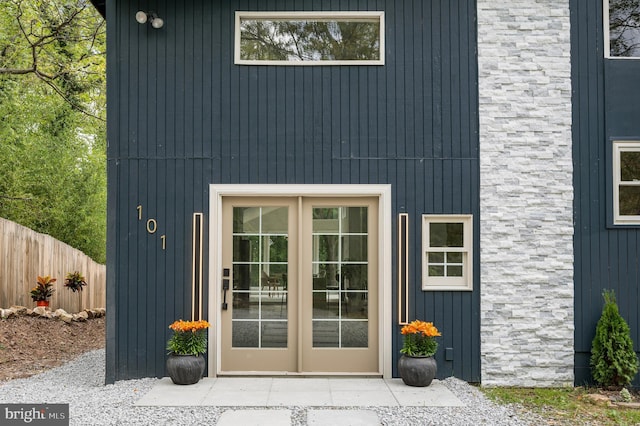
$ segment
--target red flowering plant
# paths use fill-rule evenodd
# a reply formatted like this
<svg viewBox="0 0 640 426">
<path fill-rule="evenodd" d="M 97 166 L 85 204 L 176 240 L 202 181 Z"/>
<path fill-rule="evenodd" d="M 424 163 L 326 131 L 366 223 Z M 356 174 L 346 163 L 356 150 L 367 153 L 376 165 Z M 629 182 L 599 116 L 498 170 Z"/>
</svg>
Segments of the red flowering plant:
<svg viewBox="0 0 640 426">
<path fill-rule="evenodd" d="M 403 347 L 400 352 L 406 355 L 416 357 L 431 357 L 437 352 L 438 344 L 434 338 L 442 335 L 432 322 L 425 322 L 420 320 L 416 320 L 402 327 L 401 332 L 404 337 Z"/>
<path fill-rule="evenodd" d="M 167 343 L 167 350 L 174 354 L 181 355 L 192 355 L 197 356 L 206 352 L 207 348 L 207 338 L 206 329 L 211 326 L 206 320 L 190 321 L 185 321 L 180 319 L 171 324 L 169 327 L 174 333 Z"/>
<path fill-rule="evenodd" d="M 43 277 L 38 275 L 37 280 L 37 285 L 31 289 L 30 294 L 33 301 L 45 301 L 49 299 L 52 295 L 55 290 L 52 288 L 55 281 L 56 283 L 56 279 L 51 277 L 48 275 Z"/>
</svg>

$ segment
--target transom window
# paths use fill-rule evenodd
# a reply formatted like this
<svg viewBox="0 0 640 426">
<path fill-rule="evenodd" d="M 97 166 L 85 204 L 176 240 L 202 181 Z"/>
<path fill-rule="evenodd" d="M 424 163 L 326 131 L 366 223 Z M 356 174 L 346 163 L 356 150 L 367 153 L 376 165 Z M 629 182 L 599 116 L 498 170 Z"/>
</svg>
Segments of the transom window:
<svg viewBox="0 0 640 426">
<path fill-rule="evenodd" d="M 423 215 L 423 290 L 472 290 L 472 231 L 472 215 Z"/>
<path fill-rule="evenodd" d="M 605 27 L 604 31 L 605 47 L 606 56 L 612 58 L 640 58 L 640 0 L 604 0 L 604 23 Z"/>
<path fill-rule="evenodd" d="M 236 12 L 235 64 L 278 65 L 382 65 L 384 61 L 384 12 L 242 12 Z"/>
<path fill-rule="evenodd" d="M 615 141 L 613 144 L 614 195 L 613 199 L 614 203 L 614 224 L 640 224 L 640 141 Z"/>
</svg>

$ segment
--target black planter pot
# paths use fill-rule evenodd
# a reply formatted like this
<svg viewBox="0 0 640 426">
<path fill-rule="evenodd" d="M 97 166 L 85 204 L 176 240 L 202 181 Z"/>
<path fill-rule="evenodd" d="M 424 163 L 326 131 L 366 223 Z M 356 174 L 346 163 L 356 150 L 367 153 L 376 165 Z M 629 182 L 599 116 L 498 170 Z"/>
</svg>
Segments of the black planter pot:
<svg viewBox="0 0 640 426">
<path fill-rule="evenodd" d="M 166 365 L 167 371 L 174 384 L 183 385 L 195 384 L 201 379 L 205 368 L 205 361 L 203 356 L 170 354 L 167 360 Z"/>
<path fill-rule="evenodd" d="M 432 357 L 413 357 L 405 355 L 402 355 L 398 361 L 398 371 L 405 385 L 421 387 L 429 386 L 435 377 L 437 370 L 437 365 L 436 360 Z"/>
</svg>

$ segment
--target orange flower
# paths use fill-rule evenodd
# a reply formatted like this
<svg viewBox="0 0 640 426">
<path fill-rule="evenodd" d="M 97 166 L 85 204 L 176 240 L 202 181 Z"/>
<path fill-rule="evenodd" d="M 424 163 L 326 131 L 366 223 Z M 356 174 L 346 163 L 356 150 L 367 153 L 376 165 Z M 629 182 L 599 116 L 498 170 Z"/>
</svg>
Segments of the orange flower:
<svg viewBox="0 0 640 426">
<path fill-rule="evenodd" d="M 429 322 L 430 323 L 426 323 L 425 330 L 423 333 L 425 336 L 432 337 L 441 336 L 441 334 L 435 326 L 433 326 L 433 323 Z"/>
<path fill-rule="evenodd" d="M 416 320 L 406 325 L 400 330 L 403 335 L 414 334 L 421 334 L 425 336 L 432 337 L 441 336 L 441 334 L 432 322 L 427 322 Z"/>
<path fill-rule="evenodd" d="M 185 321 L 181 319 L 171 324 L 169 328 L 177 332 L 189 332 L 187 331 L 195 332 L 199 330 L 206 329 L 211 325 L 205 320 L 191 321 Z"/>
</svg>

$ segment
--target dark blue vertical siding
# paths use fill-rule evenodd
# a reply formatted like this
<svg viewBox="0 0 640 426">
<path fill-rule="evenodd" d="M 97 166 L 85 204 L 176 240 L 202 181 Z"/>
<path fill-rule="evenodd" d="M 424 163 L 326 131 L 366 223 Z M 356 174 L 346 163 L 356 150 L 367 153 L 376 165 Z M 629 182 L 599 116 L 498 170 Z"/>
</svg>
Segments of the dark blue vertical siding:
<svg viewBox="0 0 640 426">
<path fill-rule="evenodd" d="M 602 293 L 604 289 L 615 289 L 621 314 L 629 324 L 636 351 L 640 342 L 640 319 L 638 311 L 640 275 L 638 270 L 640 258 L 640 227 L 616 227 L 612 225 L 612 187 L 611 142 L 613 138 L 640 138 L 640 60 L 604 59 L 603 22 L 602 0 L 571 0 L 572 83 L 573 91 L 573 125 L 574 203 L 575 235 L 574 239 L 575 323 L 575 380 L 577 385 L 592 381 L 589 361 L 592 341 L 603 304 Z M 634 383 L 637 387 L 640 383 L 637 378 Z"/>
<path fill-rule="evenodd" d="M 441 348 L 453 348 L 454 361 L 444 361 L 444 350 L 438 351 L 440 376 L 454 375 L 470 381 L 480 381 L 479 314 L 479 192 L 477 80 L 475 0 L 334 0 L 323 2 L 307 0 L 155 1 L 152 8 L 166 21 L 161 31 L 135 22 L 134 14 L 142 5 L 128 0 L 118 0 L 107 3 L 108 41 L 109 148 L 108 153 L 109 186 L 108 307 L 113 314 L 107 334 L 108 381 L 134 377 L 166 375 L 163 367 L 169 322 L 190 315 L 191 218 L 194 212 L 208 213 L 208 185 L 212 183 L 275 183 L 392 184 L 394 222 L 386 225 L 395 231 L 395 214 L 406 211 L 410 214 L 411 317 L 434 321 L 442 331 Z M 385 11 L 386 41 L 385 66 L 332 66 L 310 67 L 238 66 L 233 64 L 234 11 L 238 10 L 380 10 Z M 475 214 L 474 292 L 422 292 L 421 287 L 421 215 L 426 213 Z M 395 323 L 381 326 L 393 327 L 394 357 L 399 351 L 399 329 Z M 150 218 L 158 220 L 157 234 L 148 234 L 145 222 Z M 136 205 L 143 205 L 143 221 L 137 218 Z M 161 250 L 161 235 L 166 234 L 167 250 Z"/>
</svg>

